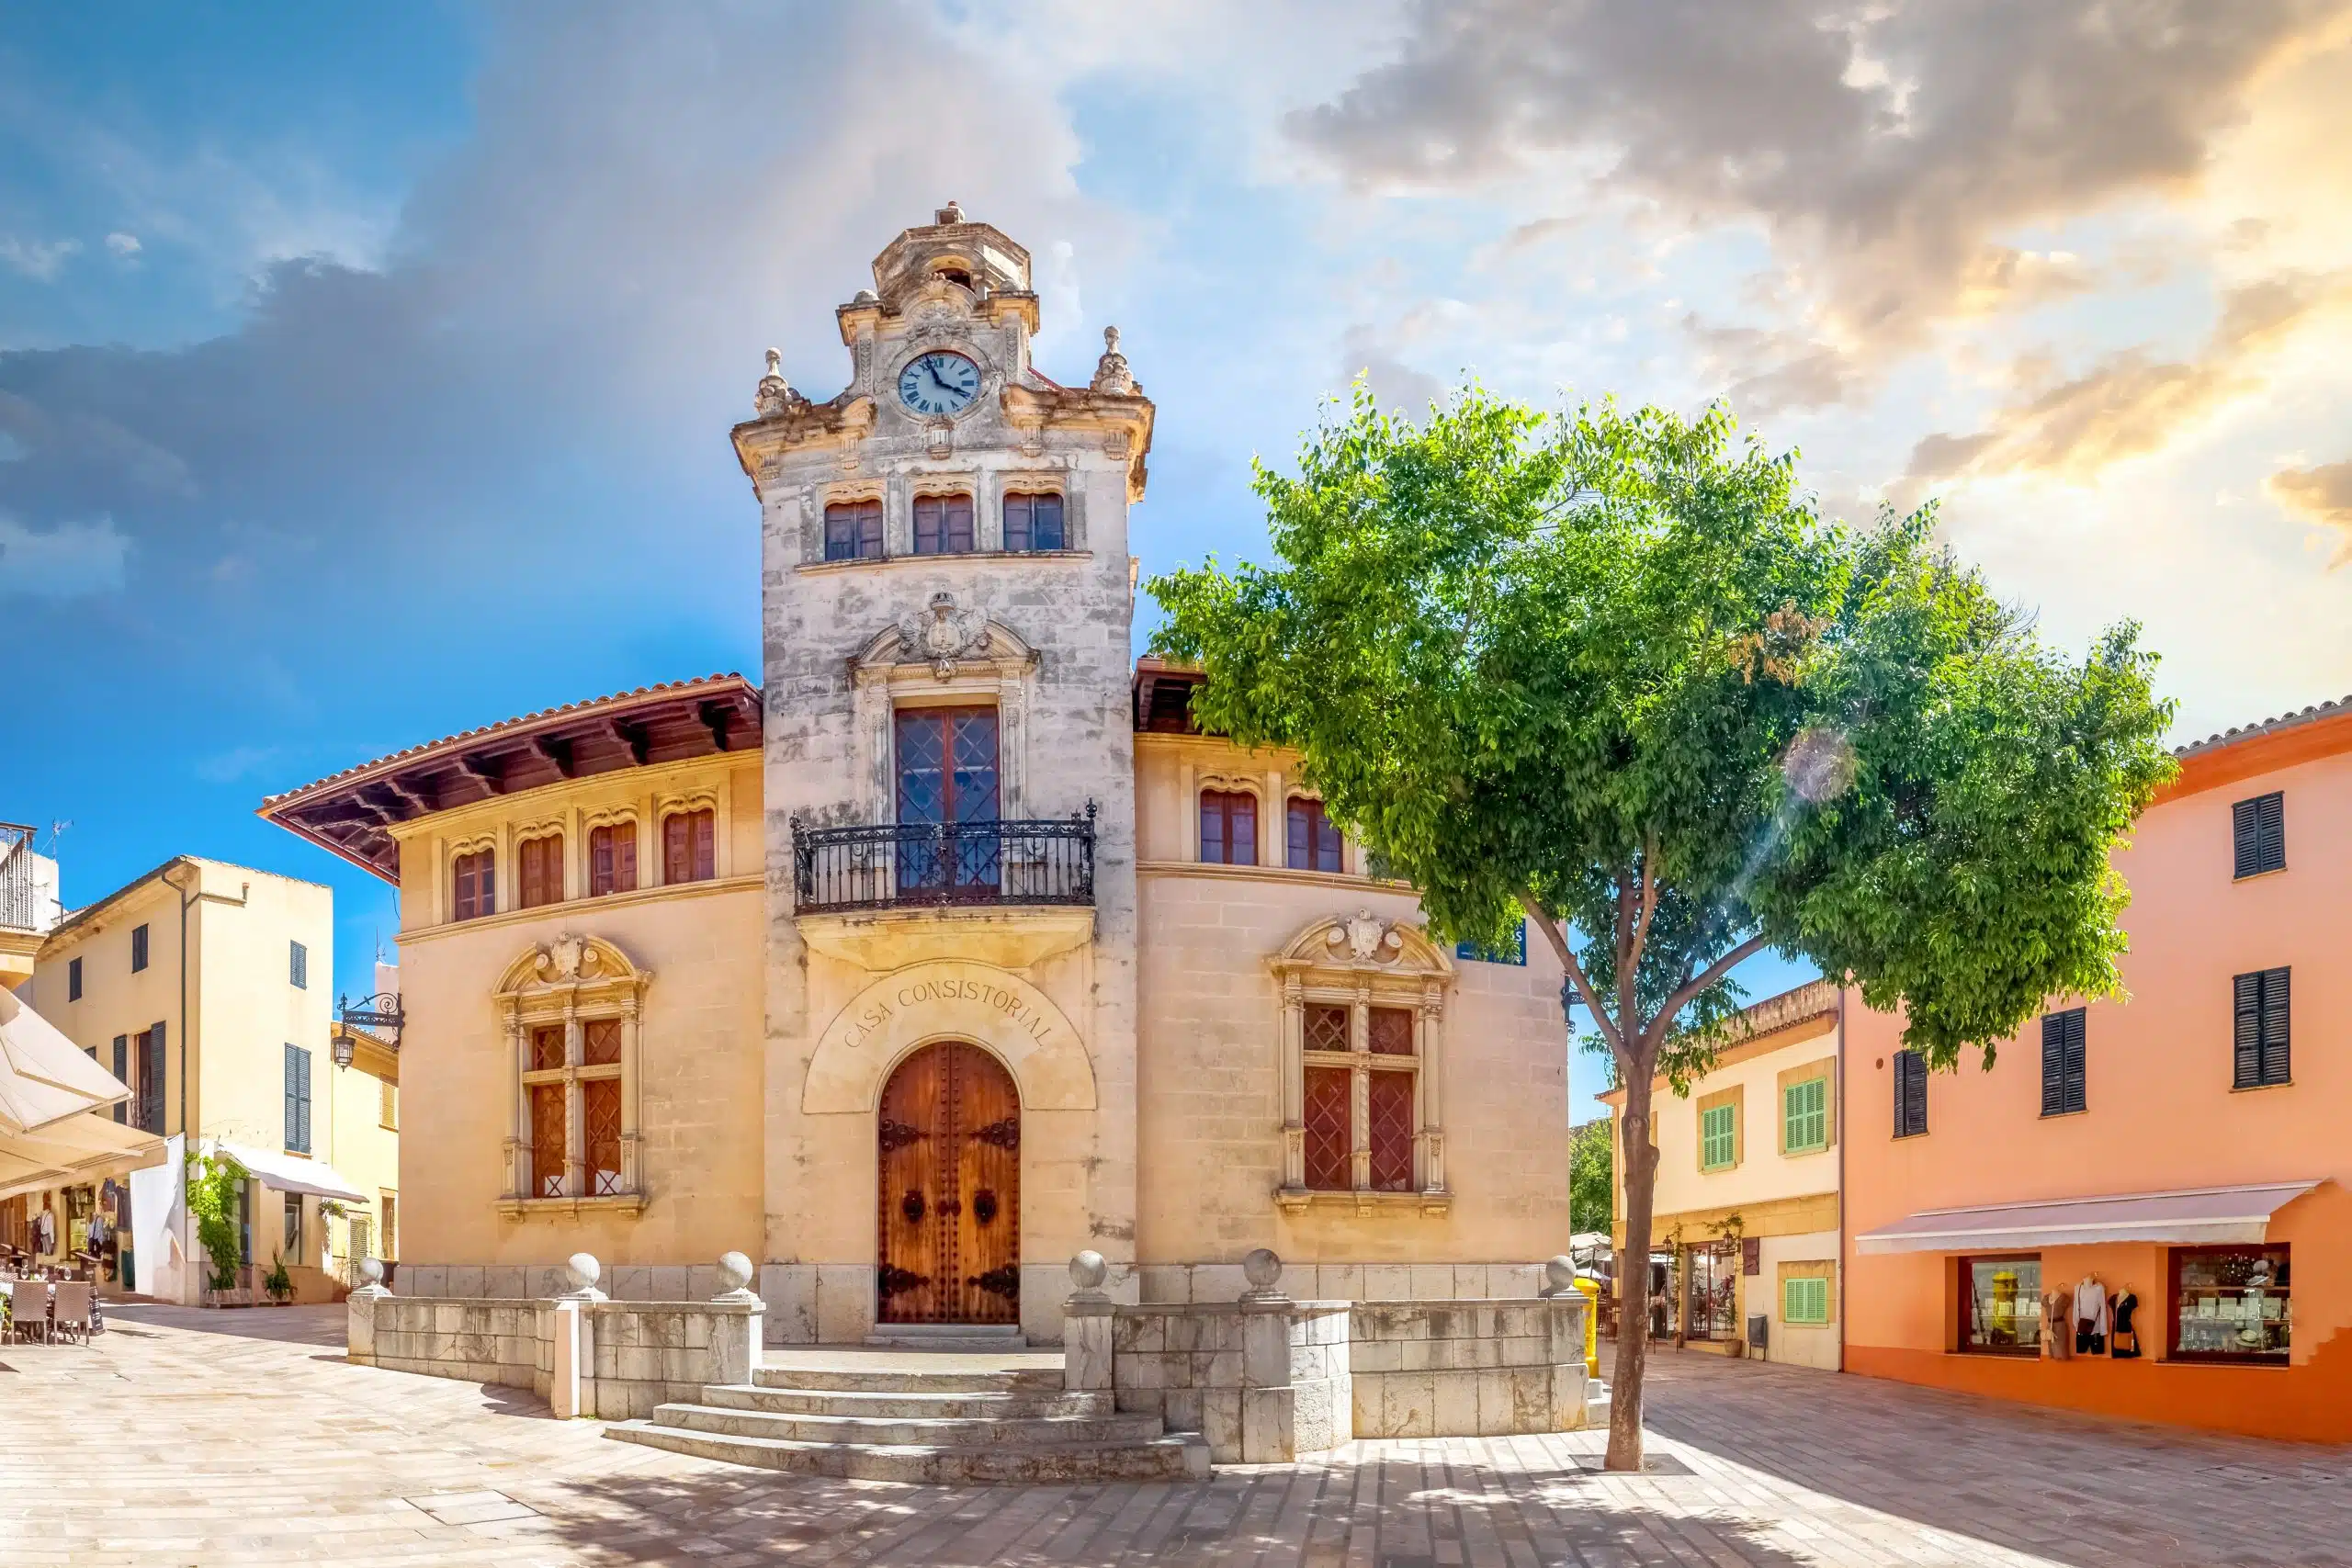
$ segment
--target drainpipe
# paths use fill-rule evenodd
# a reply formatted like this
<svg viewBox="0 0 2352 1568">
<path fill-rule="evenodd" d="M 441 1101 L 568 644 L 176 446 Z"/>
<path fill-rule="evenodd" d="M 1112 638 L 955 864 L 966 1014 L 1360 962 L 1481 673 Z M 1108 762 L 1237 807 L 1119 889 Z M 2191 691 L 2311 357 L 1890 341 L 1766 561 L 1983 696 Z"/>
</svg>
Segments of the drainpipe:
<svg viewBox="0 0 2352 1568">
<path fill-rule="evenodd" d="M 202 892 L 199 882 L 193 890 L 172 879 L 171 873 L 185 867 L 196 870 L 196 862 L 184 857 L 163 873 L 160 879 L 181 895 L 179 906 L 179 1009 L 181 1134 L 185 1139 L 190 1137 L 187 1066 L 193 1042 L 188 1029 L 188 910 L 193 905 L 208 901 L 242 908 L 249 901 L 250 881 L 241 885 L 241 894 L 232 899 L 225 895 Z"/>
<path fill-rule="evenodd" d="M 1848 1116 L 1846 1088 L 1847 1061 L 1851 1048 L 1847 1027 L 1847 985 L 1840 983 L 1838 1013 L 1838 1043 L 1836 1072 L 1837 1111 L 1839 1134 L 1837 1150 L 1839 1217 L 1840 1256 L 1837 1276 L 1839 1337 L 1839 1372 L 1846 1371 L 1846 1348 L 1849 1324 L 1847 1307 L 1847 1286 L 1849 1270 L 1847 1256 L 1847 1244 L 1850 1230 L 1846 1175 L 1846 1152 L 1851 1131 Z"/>
</svg>

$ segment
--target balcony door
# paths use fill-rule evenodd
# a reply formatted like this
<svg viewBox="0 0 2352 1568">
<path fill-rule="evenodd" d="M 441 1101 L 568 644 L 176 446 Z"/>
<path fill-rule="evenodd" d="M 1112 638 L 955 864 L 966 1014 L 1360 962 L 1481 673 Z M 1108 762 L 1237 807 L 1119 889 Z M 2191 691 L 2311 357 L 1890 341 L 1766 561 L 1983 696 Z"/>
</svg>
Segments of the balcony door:
<svg viewBox="0 0 2352 1568">
<path fill-rule="evenodd" d="M 1000 817 L 998 715 L 994 706 L 899 709 L 894 718 L 897 821 L 902 826 L 929 826 L 941 829 L 935 835 L 902 838 L 898 852 L 898 888 L 900 897 L 929 896 L 942 902 L 995 898 L 1001 884 L 1001 843 L 993 828 Z"/>
</svg>

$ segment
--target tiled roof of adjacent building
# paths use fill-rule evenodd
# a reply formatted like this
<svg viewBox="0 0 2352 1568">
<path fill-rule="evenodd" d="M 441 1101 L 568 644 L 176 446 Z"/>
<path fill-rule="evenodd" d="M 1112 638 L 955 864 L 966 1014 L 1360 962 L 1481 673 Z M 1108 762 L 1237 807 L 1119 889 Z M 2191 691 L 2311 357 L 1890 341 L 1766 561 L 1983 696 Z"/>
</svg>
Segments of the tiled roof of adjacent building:
<svg viewBox="0 0 2352 1568">
<path fill-rule="evenodd" d="M 2352 714 L 2352 694 L 2334 701 L 2307 706 L 2298 712 L 2285 714 L 2226 730 L 2175 748 L 2173 755 L 2183 759 L 2224 746 L 2300 727 L 2335 716 Z"/>
</svg>

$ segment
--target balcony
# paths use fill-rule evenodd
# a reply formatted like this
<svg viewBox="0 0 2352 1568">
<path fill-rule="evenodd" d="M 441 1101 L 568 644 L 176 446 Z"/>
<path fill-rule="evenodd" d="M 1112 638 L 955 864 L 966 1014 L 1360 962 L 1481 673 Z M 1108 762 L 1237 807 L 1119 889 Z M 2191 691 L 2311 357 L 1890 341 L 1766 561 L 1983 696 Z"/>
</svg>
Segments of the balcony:
<svg viewBox="0 0 2352 1568">
<path fill-rule="evenodd" d="M 806 916 L 879 910 L 1034 906 L 1093 906 L 1096 807 L 1091 802 L 1083 815 L 1063 819 L 978 821 L 940 824 L 888 824 L 815 829 L 793 819 L 797 912 Z"/>
</svg>

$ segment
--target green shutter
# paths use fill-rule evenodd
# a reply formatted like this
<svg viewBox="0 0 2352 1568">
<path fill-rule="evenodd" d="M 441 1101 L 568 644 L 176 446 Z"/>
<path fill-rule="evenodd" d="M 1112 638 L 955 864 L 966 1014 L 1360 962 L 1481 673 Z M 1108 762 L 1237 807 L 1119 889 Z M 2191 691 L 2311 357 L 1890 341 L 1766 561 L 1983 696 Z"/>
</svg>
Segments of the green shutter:
<svg viewBox="0 0 2352 1568">
<path fill-rule="evenodd" d="M 1817 1277 L 1792 1277 L 1783 1280 L 1782 1319 L 1793 1325 L 1826 1325 L 1828 1321 L 1827 1280 Z"/>
<path fill-rule="evenodd" d="M 1702 1114 L 1702 1164 L 1703 1168 L 1713 1169 L 1732 1166 L 1736 1159 L 1735 1107 L 1729 1103 L 1706 1109 Z"/>
<path fill-rule="evenodd" d="M 1783 1149 L 1790 1153 L 1808 1152 L 1826 1148 L 1826 1078 L 1817 1077 L 1787 1086 L 1783 1092 Z"/>
</svg>

